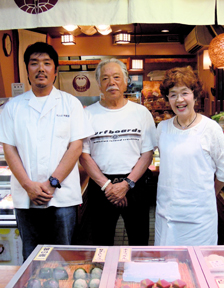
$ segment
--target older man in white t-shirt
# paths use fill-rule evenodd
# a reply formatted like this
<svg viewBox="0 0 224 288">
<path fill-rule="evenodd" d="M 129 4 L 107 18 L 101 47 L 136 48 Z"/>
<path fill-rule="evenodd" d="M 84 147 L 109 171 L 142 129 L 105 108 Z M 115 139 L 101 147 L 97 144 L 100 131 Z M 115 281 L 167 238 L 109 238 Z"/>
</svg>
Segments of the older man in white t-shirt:
<svg viewBox="0 0 224 288">
<path fill-rule="evenodd" d="M 100 62 L 96 70 L 96 78 L 102 93 L 101 100 L 85 109 L 88 117 L 92 124 L 95 134 L 84 141 L 83 152 L 80 161 L 83 166 L 91 178 L 89 184 L 89 202 L 92 208 L 92 214 L 91 212 L 93 243 L 96 245 L 113 245 L 116 225 L 119 216 L 122 215 L 128 235 L 129 245 L 148 245 L 149 231 L 149 197 L 150 191 L 147 190 L 146 179 L 151 171 L 147 169 L 151 162 L 155 145 L 155 126 L 153 118 L 151 114 L 146 107 L 132 102 L 125 99 L 123 95 L 127 88 L 128 74 L 126 67 L 122 62 L 116 59 L 105 60 Z"/>
</svg>

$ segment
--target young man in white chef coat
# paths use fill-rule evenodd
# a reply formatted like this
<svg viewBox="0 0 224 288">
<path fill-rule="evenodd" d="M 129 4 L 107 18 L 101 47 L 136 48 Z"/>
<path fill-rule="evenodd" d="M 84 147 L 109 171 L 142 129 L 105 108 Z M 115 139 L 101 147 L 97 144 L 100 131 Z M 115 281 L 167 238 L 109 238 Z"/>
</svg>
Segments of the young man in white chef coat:
<svg viewBox="0 0 224 288">
<path fill-rule="evenodd" d="M 28 77 L 32 89 L 8 102 L 1 114 L 0 125 L 0 141 L 3 143 L 5 158 L 13 174 L 11 178 L 11 190 L 18 226 L 23 244 L 24 261 L 38 244 L 47 244 L 70 245 L 76 222 L 76 208 L 82 201 L 79 174 L 77 162 L 82 150 L 82 139 L 94 133 L 84 113 L 81 103 L 72 95 L 56 89 L 53 85 L 56 77 L 58 64 L 58 55 L 52 46 L 42 42 L 37 42 L 27 48 L 24 54 L 24 60 L 26 65 Z"/>
</svg>

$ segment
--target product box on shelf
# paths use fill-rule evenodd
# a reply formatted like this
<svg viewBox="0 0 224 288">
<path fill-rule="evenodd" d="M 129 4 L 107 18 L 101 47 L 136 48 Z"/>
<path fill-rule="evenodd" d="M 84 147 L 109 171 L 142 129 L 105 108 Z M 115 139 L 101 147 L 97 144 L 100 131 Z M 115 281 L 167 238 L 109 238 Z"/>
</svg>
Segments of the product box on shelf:
<svg viewBox="0 0 224 288">
<path fill-rule="evenodd" d="M 192 247 L 168 247 L 148 246 L 144 247 L 128 246 L 123 246 L 121 247 L 117 247 L 116 259 L 114 259 L 110 274 L 107 288 L 159 288 L 208 288 L 207 284 L 194 251 Z"/>
<path fill-rule="evenodd" d="M 198 259 L 209 287 L 212 288 L 224 288 L 224 246 L 197 246 L 199 247 L 194 247 L 194 249 Z"/>
<path fill-rule="evenodd" d="M 45 245 L 38 245 L 20 268 L 6 287 L 9 288 L 19 288 L 44 287 L 82 288 L 93 288 L 97 287 L 102 288 L 106 288 L 108 279 L 111 260 L 114 253 L 114 247 L 81 246 Z"/>
</svg>

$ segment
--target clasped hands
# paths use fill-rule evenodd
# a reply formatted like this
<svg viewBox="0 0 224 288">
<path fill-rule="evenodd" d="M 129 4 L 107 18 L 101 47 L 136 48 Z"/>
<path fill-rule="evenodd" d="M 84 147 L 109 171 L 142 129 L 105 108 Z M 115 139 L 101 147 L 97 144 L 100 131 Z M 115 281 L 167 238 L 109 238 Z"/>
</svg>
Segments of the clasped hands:
<svg viewBox="0 0 224 288">
<path fill-rule="evenodd" d="M 127 191 L 128 193 L 129 188 L 128 184 L 126 181 L 122 181 L 122 182 L 112 184 L 111 182 L 106 188 L 105 191 L 105 195 L 110 202 L 115 205 L 119 207 L 126 207 L 128 204 L 126 196 Z"/>
<path fill-rule="evenodd" d="M 31 201 L 36 205 L 42 205 L 46 204 L 53 198 L 53 194 L 55 190 L 55 188 L 51 186 L 49 181 L 48 180 L 42 183 L 29 180 L 31 181 L 25 185 L 27 186 L 25 187 L 24 187 Z"/>
</svg>

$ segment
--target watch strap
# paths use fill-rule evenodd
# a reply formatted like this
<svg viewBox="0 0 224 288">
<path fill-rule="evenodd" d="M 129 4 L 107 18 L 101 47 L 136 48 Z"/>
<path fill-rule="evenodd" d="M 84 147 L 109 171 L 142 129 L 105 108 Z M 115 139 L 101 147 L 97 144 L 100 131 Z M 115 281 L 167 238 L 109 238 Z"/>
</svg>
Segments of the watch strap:
<svg viewBox="0 0 224 288">
<path fill-rule="evenodd" d="M 135 186 L 135 182 L 131 180 L 128 178 L 124 178 L 124 179 L 128 184 L 130 189 L 133 189 Z"/>
</svg>

